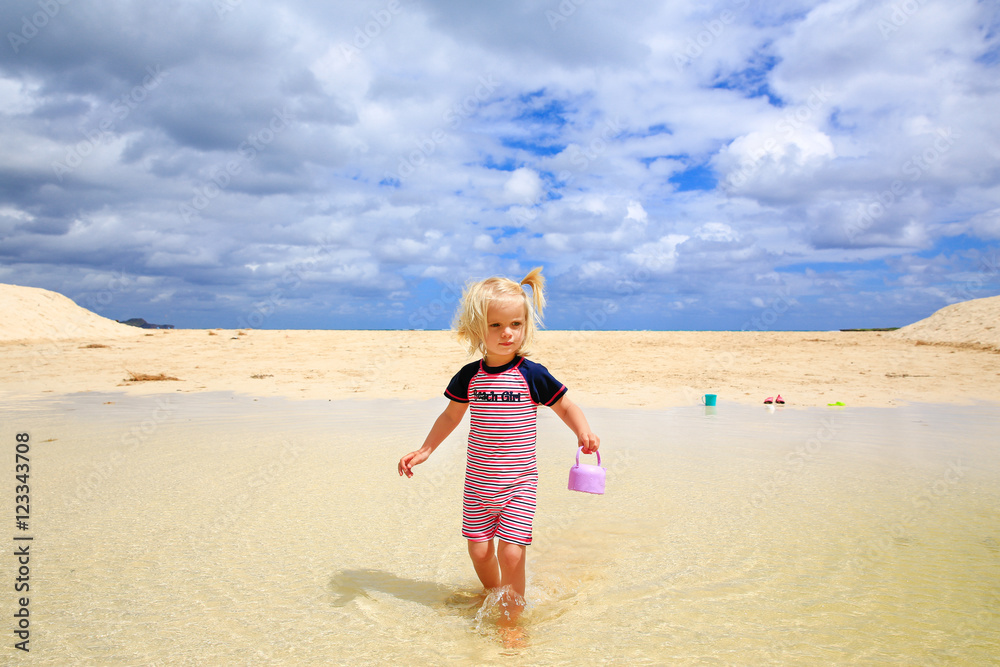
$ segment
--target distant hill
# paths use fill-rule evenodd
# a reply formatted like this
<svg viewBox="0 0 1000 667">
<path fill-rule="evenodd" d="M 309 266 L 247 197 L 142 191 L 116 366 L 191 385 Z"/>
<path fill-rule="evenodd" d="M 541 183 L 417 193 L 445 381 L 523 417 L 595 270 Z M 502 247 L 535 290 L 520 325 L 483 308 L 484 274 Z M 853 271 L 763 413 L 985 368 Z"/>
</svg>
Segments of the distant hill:
<svg viewBox="0 0 1000 667">
<path fill-rule="evenodd" d="M 929 317 L 885 335 L 926 343 L 974 347 L 1000 351 L 1000 295 L 952 304 L 940 309 Z"/>
<path fill-rule="evenodd" d="M 118 321 L 122 324 L 145 329 L 173 329 L 175 325 L 165 324 L 153 324 L 146 321 L 142 318 L 133 318 L 123 321 Z"/>
<path fill-rule="evenodd" d="M 19 340 L 54 340 L 84 338 L 109 338 L 135 335 L 139 330 L 100 316 L 80 306 L 64 295 L 44 289 L 5 284 L 0 284 L 0 312 L 4 313 L 0 321 L 0 342 Z"/>
</svg>

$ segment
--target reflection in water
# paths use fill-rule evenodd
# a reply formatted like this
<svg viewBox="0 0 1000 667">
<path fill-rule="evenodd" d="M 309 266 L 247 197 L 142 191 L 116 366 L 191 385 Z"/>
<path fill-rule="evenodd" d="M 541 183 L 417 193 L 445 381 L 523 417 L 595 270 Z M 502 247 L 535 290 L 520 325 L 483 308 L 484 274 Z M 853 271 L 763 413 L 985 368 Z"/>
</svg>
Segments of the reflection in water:
<svg viewBox="0 0 1000 667">
<path fill-rule="evenodd" d="M 595 496 L 565 490 L 576 447 L 552 412 L 539 412 L 539 506 L 528 561 L 527 606 L 515 633 L 501 633 L 502 598 L 481 593 L 460 534 L 464 435 L 457 431 L 410 480 L 399 479 L 394 466 L 400 454 L 415 448 L 440 410 L 439 402 L 297 402 L 230 396 L 129 397 L 90 394 L 12 408 L 12 428 L 32 431 L 32 505 L 39 571 L 32 664 L 671 664 L 990 664 L 1000 652 L 1000 452 L 995 446 L 996 407 L 909 406 L 891 409 L 760 409 L 726 404 L 707 419 L 703 406 L 662 411 L 588 410 L 588 418 L 601 437 L 607 494 Z"/>
</svg>

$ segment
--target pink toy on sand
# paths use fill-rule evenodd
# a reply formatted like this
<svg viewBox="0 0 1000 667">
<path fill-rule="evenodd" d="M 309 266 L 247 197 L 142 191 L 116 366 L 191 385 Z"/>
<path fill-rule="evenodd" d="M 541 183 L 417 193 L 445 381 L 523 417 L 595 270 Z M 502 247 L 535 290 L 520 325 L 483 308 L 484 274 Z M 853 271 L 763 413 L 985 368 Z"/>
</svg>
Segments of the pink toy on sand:
<svg viewBox="0 0 1000 667">
<path fill-rule="evenodd" d="M 576 457 L 576 464 L 570 468 L 568 489 L 593 494 L 605 494 L 605 470 L 601 465 L 600 453 L 596 451 L 598 465 L 580 464 L 579 459 L 583 448 L 579 446 Z"/>
</svg>

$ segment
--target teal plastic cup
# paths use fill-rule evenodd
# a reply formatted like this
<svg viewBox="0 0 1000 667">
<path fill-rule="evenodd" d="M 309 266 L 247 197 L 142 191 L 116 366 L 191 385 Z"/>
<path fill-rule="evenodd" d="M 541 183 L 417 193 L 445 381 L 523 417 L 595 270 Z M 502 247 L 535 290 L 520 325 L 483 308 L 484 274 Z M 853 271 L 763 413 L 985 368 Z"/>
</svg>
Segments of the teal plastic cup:
<svg viewBox="0 0 1000 667">
<path fill-rule="evenodd" d="M 702 398 L 702 403 L 706 406 L 713 407 L 717 405 L 717 394 L 705 394 Z"/>
</svg>

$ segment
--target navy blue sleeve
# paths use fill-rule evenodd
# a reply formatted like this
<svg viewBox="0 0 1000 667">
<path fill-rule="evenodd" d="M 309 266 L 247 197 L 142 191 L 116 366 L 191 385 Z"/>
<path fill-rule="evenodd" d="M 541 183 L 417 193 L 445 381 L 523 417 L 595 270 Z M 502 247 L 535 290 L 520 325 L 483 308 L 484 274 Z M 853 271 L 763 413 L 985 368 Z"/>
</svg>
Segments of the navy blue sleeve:
<svg viewBox="0 0 1000 667">
<path fill-rule="evenodd" d="M 566 392 L 567 387 L 554 378 L 543 365 L 524 359 L 518 368 L 528 385 L 533 401 L 539 404 L 549 406 L 557 402 Z"/>
<path fill-rule="evenodd" d="M 462 403 L 469 403 L 469 397 L 468 392 L 470 383 L 472 378 L 480 368 L 480 362 L 476 361 L 470 363 L 465 366 L 453 377 L 444 393 L 451 400 Z"/>
</svg>

